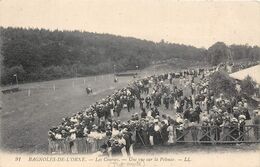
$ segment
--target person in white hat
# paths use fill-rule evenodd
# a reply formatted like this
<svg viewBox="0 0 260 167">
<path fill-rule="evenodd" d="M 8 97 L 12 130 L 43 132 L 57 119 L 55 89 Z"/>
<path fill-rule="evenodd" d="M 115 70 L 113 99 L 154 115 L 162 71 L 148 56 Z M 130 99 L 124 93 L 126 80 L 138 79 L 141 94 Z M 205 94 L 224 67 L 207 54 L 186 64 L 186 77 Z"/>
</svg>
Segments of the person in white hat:
<svg viewBox="0 0 260 167">
<path fill-rule="evenodd" d="M 73 154 L 77 154 L 78 153 L 78 149 L 76 148 L 78 148 L 76 138 L 76 128 L 72 126 L 71 130 L 69 131 L 70 133 L 70 140 L 72 144 L 71 147 L 71 151 Z"/>
<path fill-rule="evenodd" d="M 183 137 L 184 127 L 184 120 L 179 116 L 177 116 L 176 121 L 177 124 L 176 129 L 176 142 L 181 144 L 185 144 L 181 141 L 184 141 L 184 135 Z"/>
<path fill-rule="evenodd" d="M 171 124 L 167 127 L 168 137 L 168 144 L 170 144 L 170 145 L 175 143 L 176 141 L 176 135 L 174 125 L 174 121 L 172 120 L 171 119 L 169 123 Z"/>
<path fill-rule="evenodd" d="M 206 143 L 211 140 L 210 137 L 211 128 L 210 127 L 210 121 L 209 116 L 205 115 L 201 118 L 202 125 L 201 123 L 202 126 L 201 127 L 202 136 L 199 140 L 204 144 L 208 144 L 210 143 Z"/>
<path fill-rule="evenodd" d="M 245 137 L 244 130 L 245 132 L 245 127 L 246 121 L 245 123 L 246 117 L 245 115 L 240 115 L 239 118 L 239 131 L 240 129 L 239 134 L 239 139 L 240 141 L 244 141 L 244 135 Z"/>
<path fill-rule="evenodd" d="M 98 127 L 94 124 L 92 127 L 90 134 L 88 136 L 88 141 L 89 145 L 90 149 L 89 147 L 89 152 L 93 153 L 97 151 L 98 150 L 97 145 L 97 139 L 99 135 L 99 132 L 98 134 L 97 129 Z"/>
<path fill-rule="evenodd" d="M 70 144 L 69 136 L 69 132 L 67 130 L 63 129 L 61 132 L 63 140 L 63 153 L 69 153 L 70 151 L 70 147 L 69 142 Z"/>
<path fill-rule="evenodd" d="M 238 119 L 239 115 L 241 115 L 241 112 L 238 107 L 233 107 L 233 114 L 236 119 Z"/>
<path fill-rule="evenodd" d="M 56 141 L 55 137 L 55 133 L 51 130 L 53 129 L 49 130 L 48 135 L 48 143 L 49 141 L 48 149 L 48 153 L 54 153 L 55 151 L 55 139 Z"/>
<path fill-rule="evenodd" d="M 231 119 L 230 130 L 230 141 L 234 141 L 238 139 L 239 137 L 238 122 L 237 117 L 236 119 L 235 117 Z"/>
<path fill-rule="evenodd" d="M 230 117 L 228 112 L 224 112 L 222 117 L 223 121 L 223 122 L 220 126 L 222 129 L 222 133 L 221 135 L 224 141 L 229 141 L 230 139 L 229 135 L 230 127 Z"/>
</svg>

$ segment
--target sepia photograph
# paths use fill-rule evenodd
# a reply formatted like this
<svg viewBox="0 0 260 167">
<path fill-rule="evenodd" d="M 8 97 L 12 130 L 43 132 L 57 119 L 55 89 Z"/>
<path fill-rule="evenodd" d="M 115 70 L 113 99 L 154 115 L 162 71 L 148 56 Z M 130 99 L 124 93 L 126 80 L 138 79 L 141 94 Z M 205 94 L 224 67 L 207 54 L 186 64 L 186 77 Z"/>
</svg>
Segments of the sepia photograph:
<svg viewBox="0 0 260 167">
<path fill-rule="evenodd" d="M 31 167 L 65 166 L 136 167 L 180 166 L 191 167 L 215 166 L 260 167 L 260 15 L 260 1 L 210 1 L 152 0 L 0 0 L 0 82 L 1 86 L 0 99 L 0 167 L 26 166 Z"/>
</svg>

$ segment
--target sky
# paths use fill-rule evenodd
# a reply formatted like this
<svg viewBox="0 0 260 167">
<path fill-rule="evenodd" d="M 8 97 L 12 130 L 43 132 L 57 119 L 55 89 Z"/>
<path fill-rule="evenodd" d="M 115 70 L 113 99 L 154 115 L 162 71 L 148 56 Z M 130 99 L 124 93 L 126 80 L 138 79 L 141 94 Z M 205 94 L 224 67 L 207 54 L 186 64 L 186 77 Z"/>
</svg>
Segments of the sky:
<svg viewBox="0 0 260 167">
<path fill-rule="evenodd" d="M 141 39 L 151 40 L 157 42 L 163 39 L 168 42 L 184 44 L 207 48 L 218 41 L 222 41 L 229 45 L 234 44 L 243 44 L 256 45 L 260 46 L 260 2 L 216 2 L 210 1 L 198 2 L 184 2 L 169 0 L 0 0 L 0 26 L 6 27 L 11 26 L 11 27 L 40 28 L 64 30 L 78 30 L 101 33 L 106 33 L 124 36 L 129 36 Z"/>
</svg>

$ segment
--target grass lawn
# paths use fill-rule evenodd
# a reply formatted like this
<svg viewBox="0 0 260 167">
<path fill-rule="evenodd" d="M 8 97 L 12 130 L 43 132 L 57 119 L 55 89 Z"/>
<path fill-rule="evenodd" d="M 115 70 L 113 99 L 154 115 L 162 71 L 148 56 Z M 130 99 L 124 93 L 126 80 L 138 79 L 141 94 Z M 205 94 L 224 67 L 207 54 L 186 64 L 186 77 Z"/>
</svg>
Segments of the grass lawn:
<svg viewBox="0 0 260 167">
<path fill-rule="evenodd" d="M 9 94 L 2 94 L 1 97 L 2 102 L 1 119 L 1 149 L 3 150 L 15 152 L 46 152 L 48 147 L 47 133 L 50 128 L 58 125 L 63 117 L 70 116 L 79 111 L 80 111 L 83 106 L 88 106 L 105 97 L 118 89 L 125 87 L 130 82 L 134 80 L 133 77 L 120 77 L 118 83 L 114 83 L 112 73 L 107 75 L 103 75 L 87 77 L 57 80 L 41 82 L 30 83 L 19 85 L 21 91 Z M 166 69 L 154 67 L 142 71 L 139 77 L 142 77 L 166 71 Z M 131 116 L 126 112 L 122 112 L 122 117 L 119 119 L 126 120 Z M 93 90 L 93 94 L 87 95 L 85 88 L 90 86 Z M 30 96 L 27 95 L 30 88 Z M 54 89 L 54 84 L 55 86 L 55 92 Z"/>
</svg>

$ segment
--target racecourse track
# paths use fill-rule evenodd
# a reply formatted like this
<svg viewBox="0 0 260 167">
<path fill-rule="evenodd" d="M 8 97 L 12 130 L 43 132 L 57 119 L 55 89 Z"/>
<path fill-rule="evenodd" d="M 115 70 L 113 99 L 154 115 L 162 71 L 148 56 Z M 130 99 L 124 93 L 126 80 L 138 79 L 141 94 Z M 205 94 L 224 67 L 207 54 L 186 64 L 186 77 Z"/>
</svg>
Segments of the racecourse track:
<svg viewBox="0 0 260 167">
<path fill-rule="evenodd" d="M 136 79 L 152 75 L 156 73 L 160 74 L 169 71 L 178 71 L 181 69 L 177 69 L 159 66 L 154 66 L 139 72 L 138 78 L 128 77 L 119 77 L 119 82 L 115 83 L 114 82 L 112 74 L 77 78 L 66 79 L 31 83 L 19 85 L 21 91 L 9 94 L 2 94 L 1 127 L 1 150 L 14 152 L 33 153 L 47 153 L 48 146 L 47 133 L 52 126 L 57 126 L 61 121 L 63 117 L 70 116 L 79 111 L 85 106 L 88 106 L 105 97 L 111 94 L 116 90 L 127 86 L 127 84 Z M 143 153 L 150 153 L 159 151 L 174 152 L 175 149 L 163 148 L 154 148 L 152 151 L 148 148 L 140 150 Z M 132 116 L 124 109 L 118 119 L 125 121 L 129 119 Z M 173 111 L 163 109 L 161 106 L 160 111 L 168 114 L 174 116 Z M 93 90 L 93 94 L 87 94 L 85 90 L 86 87 L 91 87 Z M 191 149 L 191 147 L 185 147 L 177 148 L 180 152 L 182 150 L 186 151 Z M 204 150 L 214 150 L 214 147 L 205 147 Z M 131 113 L 140 112 L 137 107 L 136 110 L 131 111 Z M 174 82 L 179 86 L 177 80 Z M 137 101 L 135 106 L 139 105 Z M 197 150 L 198 148 L 193 149 Z"/>
<path fill-rule="evenodd" d="M 48 81 L 23 84 L 19 85 L 21 91 L 9 94 L 1 94 L 2 105 L 1 116 L 1 149 L 5 151 L 18 152 L 24 152 L 43 153 L 47 152 L 48 145 L 47 134 L 48 130 L 53 126 L 57 126 L 61 121 L 63 117 L 70 116 L 81 110 L 82 107 L 91 105 L 102 98 L 113 93 L 116 90 L 124 87 L 135 78 L 131 77 L 119 77 L 119 83 L 113 83 L 113 74 L 108 74 L 106 75 L 102 75 L 86 77 Z M 154 74 L 155 73 L 161 73 L 165 71 L 165 69 L 157 66 L 141 71 L 138 77 L 142 77 Z M 125 120 L 131 116 L 128 113 L 123 111 L 120 119 Z M 93 90 L 93 94 L 87 95 L 85 88 L 90 86 Z M 139 111 L 131 111 L 135 113 Z"/>
</svg>

